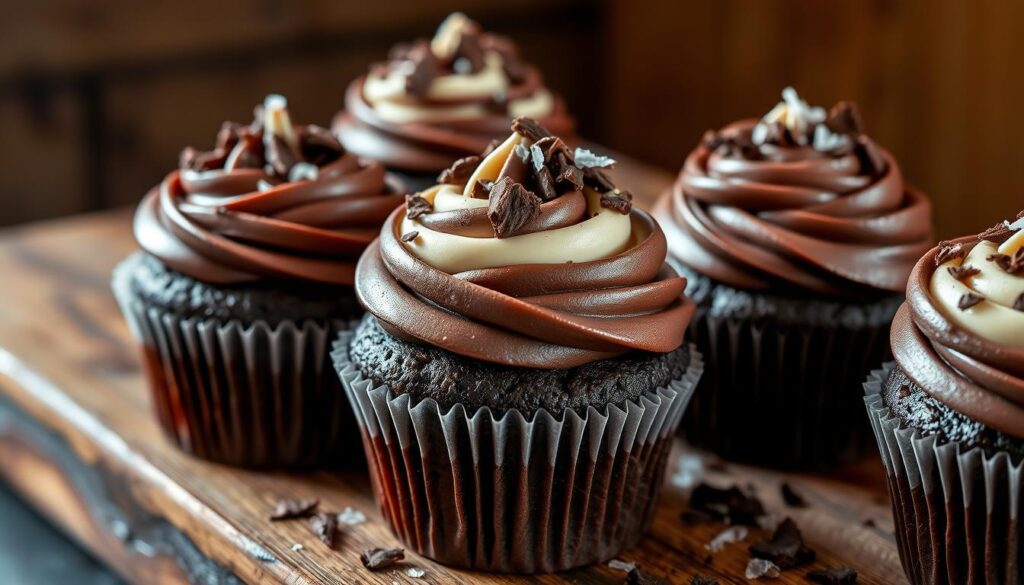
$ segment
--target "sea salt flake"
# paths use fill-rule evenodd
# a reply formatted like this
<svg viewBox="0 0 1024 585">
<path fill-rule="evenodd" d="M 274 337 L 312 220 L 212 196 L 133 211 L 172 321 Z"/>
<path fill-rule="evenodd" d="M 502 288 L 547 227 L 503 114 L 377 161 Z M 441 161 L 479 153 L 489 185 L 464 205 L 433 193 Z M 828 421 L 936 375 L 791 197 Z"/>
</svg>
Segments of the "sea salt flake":
<svg viewBox="0 0 1024 585">
<path fill-rule="evenodd" d="M 698 456 L 690 454 L 682 454 L 677 461 L 676 470 L 671 479 L 671 483 L 675 486 L 684 489 L 688 489 L 694 486 L 703 474 L 704 466 L 702 459 Z"/>
<path fill-rule="evenodd" d="M 416 578 L 422 578 L 426 574 L 425 570 L 418 567 L 409 567 L 405 572 L 409 577 Z"/>
<path fill-rule="evenodd" d="M 721 552 L 726 545 L 744 540 L 748 535 L 748 531 L 746 527 L 740 526 L 733 526 L 724 530 L 717 535 L 708 543 L 704 545 L 706 549 L 713 553 Z"/>
<path fill-rule="evenodd" d="M 292 545 L 291 549 L 294 553 L 295 552 L 303 551 L 304 547 L 301 543 L 296 543 Z"/>
<path fill-rule="evenodd" d="M 749 561 L 745 571 L 745 577 L 750 580 L 765 578 L 774 579 L 779 577 L 781 573 L 780 568 L 770 561 L 763 559 L 754 558 Z"/>
<path fill-rule="evenodd" d="M 597 154 L 587 149 L 578 147 L 574 150 L 574 159 L 578 167 L 583 168 L 608 168 L 614 166 L 616 162 L 613 158 L 606 156 Z"/>
<path fill-rule="evenodd" d="M 626 562 L 616 559 L 614 559 L 608 562 L 608 567 L 617 570 L 628 572 L 636 568 L 635 563 Z"/>
<path fill-rule="evenodd" d="M 342 512 L 338 514 L 338 521 L 343 524 L 350 526 L 352 526 L 364 523 L 367 519 L 364 513 L 351 507 L 346 507 Z"/>
</svg>

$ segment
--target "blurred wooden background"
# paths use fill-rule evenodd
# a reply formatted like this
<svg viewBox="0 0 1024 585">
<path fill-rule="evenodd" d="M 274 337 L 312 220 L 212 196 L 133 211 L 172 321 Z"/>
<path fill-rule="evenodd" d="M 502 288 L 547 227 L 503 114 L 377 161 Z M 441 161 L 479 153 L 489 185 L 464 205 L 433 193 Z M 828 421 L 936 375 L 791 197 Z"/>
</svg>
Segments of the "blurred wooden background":
<svg viewBox="0 0 1024 585">
<path fill-rule="evenodd" d="M 905 176 L 933 197 L 940 237 L 975 231 L 1024 207 L 1024 162 L 1019 154 L 1023 124 L 1024 3 L 1017 0 L 948 1 L 685 0 L 520 0 L 513 4 L 475 1 L 376 0 L 372 2 L 257 0 L 198 1 L 62 0 L 22 3 L 5 0 L 0 32 L 0 213 L 0 226 L 134 202 L 172 167 L 184 145 L 209 146 L 222 119 L 248 120 L 251 107 L 270 91 L 288 94 L 298 119 L 326 123 L 340 105 L 344 86 L 397 41 L 430 34 L 446 13 L 460 8 L 490 28 L 516 37 L 526 57 L 542 66 L 550 85 L 565 95 L 587 137 L 674 171 L 705 129 L 768 111 L 784 85 L 792 84 L 813 103 L 827 106 L 842 98 L 859 101 L 868 130 L 901 161 Z"/>
</svg>

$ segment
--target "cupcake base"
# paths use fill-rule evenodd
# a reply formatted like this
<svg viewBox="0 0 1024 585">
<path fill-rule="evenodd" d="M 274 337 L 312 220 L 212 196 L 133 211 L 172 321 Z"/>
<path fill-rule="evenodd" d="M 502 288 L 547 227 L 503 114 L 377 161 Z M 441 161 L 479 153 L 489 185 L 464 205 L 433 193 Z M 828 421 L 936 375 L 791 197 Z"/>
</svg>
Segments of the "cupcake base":
<svg viewBox="0 0 1024 585">
<path fill-rule="evenodd" d="M 133 283 L 146 257 L 136 253 L 115 268 L 112 288 L 135 339 L 140 343 L 144 369 L 158 422 L 165 435 L 183 451 L 208 460 L 239 466 L 261 468 L 299 468 L 356 463 L 362 460 L 351 447 L 359 441 L 356 424 L 329 361 L 329 345 L 337 332 L 351 326 L 346 319 L 296 320 L 284 318 L 243 321 L 237 318 L 201 317 L 178 314 L 148 296 Z"/>
<path fill-rule="evenodd" d="M 895 384 L 895 363 L 888 363 L 871 373 L 864 384 L 864 401 L 885 469 L 893 508 L 900 557 L 907 577 L 914 585 L 991 585 L 1024 582 L 1021 503 L 1024 498 L 1024 465 L 1004 452 L 986 453 L 983 449 L 961 441 L 944 441 L 935 433 L 926 433 L 908 426 L 885 404 L 886 384 Z"/>
<path fill-rule="evenodd" d="M 590 406 L 581 413 L 569 408 L 554 412 L 541 408 L 528 418 L 513 408 L 498 416 L 488 407 L 468 411 L 462 403 L 443 409 L 432 397 L 415 401 L 407 394 L 396 394 L 386 386 L 373 387 L 349 358 L 352 331 L 341 332 L 334 346 L 333 360 L 360 425 L 376 497 L 383 513 L 396 535 L 415 552 L 449 565 L 494 572 L 533 573 L 557 571 L 608 560 L 639 541 L 652 519 L 674 434 L 702 371 L 701 357 L 692 347 L 690 365 L 684 376 L 655 391 L 599 410 Z"/>
<path fill-rule="evenodd" d="M 903 297 L 896 295 L 865 303 L 848 303 L 753 293 L 717 283 L 675 263 L 677 270 L 689 280 L 687 294 L 698 303 L 688 334 L 705 356 L 707 370 L 684 422 L 687 441 L 730 460 L 783 469 L 827 468 L 858 460 L 871 450 L 870 428 L 861 417 L 855 416 L 863 396 L 859 382 L 873 365 L 888 359 L 888 326 Z"/>
</svg>

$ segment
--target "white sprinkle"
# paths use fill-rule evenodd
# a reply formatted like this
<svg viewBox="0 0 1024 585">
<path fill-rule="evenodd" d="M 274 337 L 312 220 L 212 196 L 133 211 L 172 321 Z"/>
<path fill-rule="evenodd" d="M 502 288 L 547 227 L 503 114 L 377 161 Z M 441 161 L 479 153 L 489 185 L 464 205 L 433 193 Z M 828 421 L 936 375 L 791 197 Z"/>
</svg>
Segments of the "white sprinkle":
<svg viewBox="0 0 1024 585">
<path fill-rule="evenodd" d="M 291 549 L 293 552 L 297 552 L 301 551 L 305 548 L 302 544 L 296 543 L 292 545 Z"/>
<path fill-rule="evenodd" d="M 625 572 L 629 572 L 636 568 L 636 564 L 634 563 L 622 561 L 617 559 L 614 559 L 608 562 L 608 567 Z"/>
<path fill-rule="evenodd" d="M 1018 219 L 1013 222 L 1008 224 L 1009 229 L 1017 231 L 1024 229 L 1024 216 L 1023 218 Z"/>
<path fill-rule="evenodd" d="M 745 571 L 745 577 L 749 580 L 764 578 L 774 579 L 780 576 L 780 568 L 768 560 L 755 558 L 749 561 Z"/>
<path fill-rule="evenodd" d="M 264 106 L 265 110 L 283 109 L 287 107 L 287 100 L 283 95 L 277 94 L 268 94 L 264 100 Z"/>
<path fill-rule="evenodd" d="M 362 512 L 351 507 L 346 507 L 337 517 L 339 522 L 346 525 L 353 526 L 366 522 L 367 518 Z"/>
<path fill-rule="evenodd" d="M 257 184 L 258 191 L 263 192 L 271 189 L 276 186 L 265 180 L 260 179 Z"/>
<path fill-rule="evenodd" d="M 690 454 L 683 454 L 678 458 L 676 470 L 671 479 L 671 483 L 675 486 L 684 489 L 692 488 L 697 482 L 703 473 L 704 468 L 702 459 L 698 456 Z"/>
<path fill-rule="evenodd" d="M 616 161 L 610 157 L 596 154 L 589 150 L 583 148 L 577 147 L 574 152 L 574 158 L 577 166 L 584 168 L 609 168 L 615 165 Z"/>
<path fill-rule="evenodd" d="M 724 530 L 714 537 L 709 543 L 704 545 L 706 549 L 713 553 L 717 553 L 724 549 L 726 545 L 744 540 L 748 534 L 747 528 L 742 526 L 733 526 Z"/>
<path fill-rule="evenodd" d="M 426 571 L 420 568 L 416 567 L 409 567 L 406 571 L 406 575 L 413 578 L 419 578 L 423 577 L 426 573 Z"/>
<path fill-rule="evenodd" d="M 828 152 L 839 148 L 846 145 L 849 139 L 847 136 L 831 132 L 824 124 L 820 124 L 815 127 L 813 142 L 813 148 L 820 152 Z"/>
<path fill-rule="evenodd" d="M 298 162 L 292 166 L 288 174 L 288 181 L 315 180 L 318 178 L 319 170 L 317 166 L 306 162 Z"/>
</svg>

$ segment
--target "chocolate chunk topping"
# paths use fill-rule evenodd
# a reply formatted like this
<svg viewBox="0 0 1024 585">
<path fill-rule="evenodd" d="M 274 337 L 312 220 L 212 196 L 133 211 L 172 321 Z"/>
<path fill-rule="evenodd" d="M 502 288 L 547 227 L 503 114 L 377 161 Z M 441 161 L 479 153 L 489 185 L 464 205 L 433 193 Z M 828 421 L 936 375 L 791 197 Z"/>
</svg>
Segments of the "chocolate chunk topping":
<svg viewBox="0 0 1024 585">
<path fill-rule="evenodd" d="M 806 576 L 808 581 L 822 585 L 855 585 L 857 582 L 857 570 L 847 567 L 839 567 L 820 570 L 815 570 L 808 572 Z"/>
<path fill-rule="evenodd" d="M 701 575 L 698 574 L 693 576 L 690 582 L 690 585 L 721 585 L 718 579 L 714 577 Z"/>
<path fill-rule="evenodd" d="M 534 119 L 527 117 L 519 117 L 514 119 L 511 128 L 513 132 L 517 133 L 531 141 L 536 142 L 543 138 L 551 136 L 550 132 Z"/>
<path fill-rule="evenodd" d="M 584 175 L 582 170 L 572 165 L 566 165 L 555 179 L 556 185 L 566 190 L 579 191 L 583 189 L 584 183 Z"/>
<path fill-rule="evenodd" d="M 458 46 L 456 49 L 454 57 L 453 68 L 458 74 L 471 74 L 479 72 L 484 67 L 484 53 L 480 43 L 480 38 L 479 31 L 469 30 L 464 30 L 461 35 Z"/>
<path fill-rule="evenodd" d="M 861 124 L 860 115 L 856 104 L 846 101 L 840 101 L 831 108 L 824 123 L 827 128 L 833 133 L 855 137 L 861 133 Z"/>
<path fill-rule="evenodd" d="M 498 238 L 510 237 L 539 214 L 541 202 L 540 198 L 520 184 L 514 182 L 508 177 L 504 177 L 493 185 L 490 191 L 488 211 L 487 215 Z"/>
<path fill-rule="evenodd" d="M 614 190 L 601 194 L 600 203 L 602 207 L 614 210 L 624 215 L 629 215 L 632 205 L 632 194 L 627 191 Z"/>
<path fill-rule="evenodd" d="M 403 234 L 400 238 L 402 242 L 410 242 L 414 240 L 419 236 L 419 232 L 414 230 Z"/>
<path fill-rule="evenodd" d="M 493 186 L 493 181 L 484 179 L 480 179 L 473 183 L 472 193 L 471 194 L 473 198 L 482 199 L 489 199 L 490 191 Z"/>
<path fill-rule="evenodd" d="M 980 273 L 980 269 L 969 265 L 962 265 L 960 266 L 952 266 L 948 267 L 948 271 L 953 278 L 959 281 L 963 281 L 970 277 Z"/>
<path fill-rule="evenodd" d="M 299 518 L 303 518 L 311 516 L 319 505 L 319 500 L 315 498 L 311 499 L 298 499 L 282 498 L 277 503 L 275 507 L 268 517 L 272 521 L 276 521 Z"/>
<path fill-rule="evenodd" d="M 407 219 L 415 219 L 424 214 L 432 212 L 433 208 L 432 204 L 425 198 L 418 194 L 407 194 L 406 197 Z"/>
<path fill-rule="evenodd" d="M 1015 251 L 1012 257 L 1005 254 L 995 254 L 989 255 L 986 259 L 995 263 L 1003 270 L 1011 274 L 1018 274 L 1024 270 L 1024 246 Z"/>
<path fill-rule="evenodd" d="M 422 98 L 426 96 L 432 82 L 440 74 L 440 64 L 437 58 L 430 49 L 429 43 L 419 42 L 408 51 L 406 58 L 412 65 L 411 70 L 405 78 L 405 88 L 407 93 L 418 98 Z"/>
<path fill-rule="evenodd" d="M 998 244 L 1002 244 L 1011 236 L 1015 233 L 1009 226 L 1005 221 L 996 224 L 982 232 L 978 237 L 979 240 L 989 241 Z"/>
<path fill-rule="evenodd" d="M 337 516 L 332 513 L 324 513 L 322 512 L 317 514 L 310 519 L 310 526 L 312 530 L 320 539 L 325 544 L 329 547 L 333 548 L 335 541 L 337 526 Z"/>
<path fill-rule="evenodd" d="M 789 128 L 781 122 L 773 122 L 768 124 L 764 124 L 765 132 L 763 143 L 770 144 L 789 148 L 800 145 Z"/>
<path fill-rule="evenodd" d="M 691 494 L 689 503 L 691 510 L 705 513 L 716 519 L 735 525 L 742 525 L 755 526 L 759 517 L 765 516 L 765 509 L 763 505 L 755 496 L 746 494 L 737 486 L 733 486 L 727 489 L 719 489 L 702 482 L 696 486 Z"/>
<path fill-rule="evenodd" d="M 965 257 L 966 253 L 963 248 L 962 244 L 958 243 L 954 244 L 948 241 L 942 241 L 938 243 L 939 250 L 935 257 L 935 264 L 938 266 L 953 259 Z"/>
<path fill-rule="evenodd" d="M 722 156 L 733 156 L 737 154 L 748 160 L 759 160 L 763 159 L 763 155 L 757 145 L 753 143 L 749 135 L 742 135 L 732 134 L 728 135 L 712 130 L 708 130 L 705 134 L 703 139 L 705 147 L 709 149 L 711 152 L 715 152 Z"/>
<path fill-rule="evenodd" d="M 796 491 L 794 489 L 790 484 L 784 482 L 781 486 L 781 492 L 784 503 L 789 507 L 798 508 L 802 508 L 807 507 L 807 503 L 803 496 Z"/>
<path fill-rule="evenodd" d="M 536 185 L 540 194 L 542 201 L 549 201 L 557 198 L 559 194 L 556 189 L 554 180 L 550 172 L 547 167 L 543 166 L 533 172 Z"/>
<path fill-rule="evenodd" d="M 645 572 L 638 567 L 635 567 L 628 572 L 625 582 L 626 585 L 663 585 L 664 581 Z"/>
<path fill-rule="evenodd" d="M 325 128 L 313 125 L 308 125 L 301 128 L 299 132 L 299 141 L 301 154 L 306 161 L 317 166 L 323 166 L 336 160 L 344 154 L 345 150 L 335 136 Z"/>
<path fill-rule="evenodd" d="M 472 174 L 475 169 L 482 159 L 478 156 L 468 156 L 457 160 L 447 169 L 443 171 L 437 178 L 437 182 L 443 184 L 456 184 L 454 185 L 464 184 Z"/>
<path fill-rule="evenodd" d="M 286 178 L 290 169 L 297 161 L 297 157 L 291 147 L 286 143 L 284 139 L 277 135 L 264 133 L 264 144 L 266 151 L 266 159 L 267 165 L 274 175 L 284 178 Z"/>
<path fill-rule="evenodd" d="M 878 147 L 875 143 L 865 136 L 860 136 L 857 140 L 853 150 L 854 153 L 858 158 L 861 164 L 861 173 L 868 175 L 879 175 L 885 168 L 885 161 Z"/>
<path fill-rule="evenodd" d="M 241 131 L 238 142 L 223 164 L 224 170 L 232 170 L 244 168 L 260 168 L 264 167 L 265 150 L 260 131 L 245 128 Z"/>
<path fill-rule="evenodd" d="M 403 549 L 398 548 L 392 549 L 387 549 L 375 548 L 363 552 L 360 556 L 361 561 L 365 567 L 373 571 L 386 568 L 405 558 Z"/>
<path fill-rule="evenodd" d="M 972 292 L 968 292 L 961 296 L 958 302 L 958 308 L 963 311 L 971 308 L 985 300 L 984 297 Z"/>
<path fill-rule="evenodd" d="M 751 545 L 748 550 L 753 557 L 769 560 L 781 569 L 787 569 L 803 565 L 812 562 L 815 558 L 815 552 L 804 544 L 801 533 L 792 519 L 786 518 L 775 531 L 771 539 Z"/>
<path fill-rule="evenodd" d="M 1013 309 L 1019 311 L 1024 311 L 1024 293 L 1021 293 L 1015 300 L 1013 305 Z"/>
</svg>

